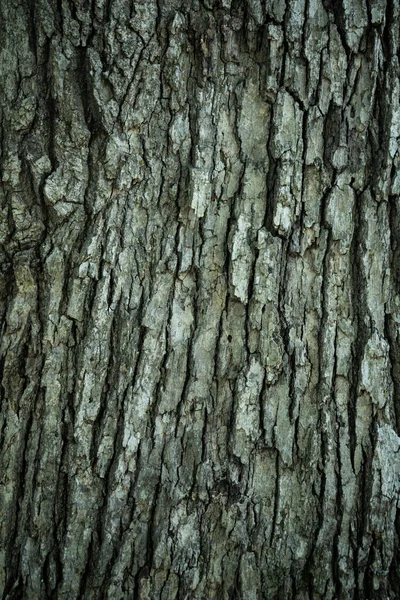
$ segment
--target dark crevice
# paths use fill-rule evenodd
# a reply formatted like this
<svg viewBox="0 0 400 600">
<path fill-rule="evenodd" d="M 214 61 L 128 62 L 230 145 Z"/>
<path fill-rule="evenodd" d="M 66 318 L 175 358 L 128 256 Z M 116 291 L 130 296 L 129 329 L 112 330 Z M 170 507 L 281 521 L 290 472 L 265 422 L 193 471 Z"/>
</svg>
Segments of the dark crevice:
<svg viewBox="0 0 400 600">
<path fill-rule="evenodd" d="M 50 91 L 47 100 L 47 107 L 49 130 L 49 137 L 48 154 L 50 159 L 52 170 L 53 172 L 57 170 L 59 163 L 57 155 L 56 144 L 56 133 L 55 129 L 58 118 L 58 110 L 56 101 L 52 97 Z M 48 88 L 51 89 L 51 81 L 48 85 Z"/>
<path fill-rule="evenodd" d="M 396 23 L 394 16 L 394 0 L 387 0 L 386 5 L 385 24 L 380 38 L 382 43 L 382 48 L 384 57 L 387 62 L 393 57 L 395 48 L 394 37 L 392 31 L 396 26 L 396 24 L 398 29 L 398 23 Z"/>
<path fill-rule="evenodd" d="M 396 333 L 397 325 L 390 314 L 385 314 L 385 337 L 389 344 L 390 373 L 393 384 L 393 407 L 395 420 L 396 424 L 397 434 L 400 435 L 400 345 L 398 336 Z"/>
<path fill-rule="evenodd" d="M 279 504 L 280 496 L 280 460 L 279 453 L 280 452 L 276 451 L 275 472 L 275 481 L 274 502 L 274 506 L 270 537 L 269 544 L 271 548 L 274 544 L 274 540 L 278 515 Z"/>
<path fill-rule="evenodd" d="M 393 393 L 393 402 L 398 435 L 400 435 L 400 339 L 397 330 L 397 325 L 391 313 L 385 313 L 385 336 L 389 344 L 389 353 L 391 373 L 394 388 Z M 393 295 L 400 293 L 400 234 L 399 201 L 396 197 L 390 196 L 388 204 L 390 233 L 390 246 L 389 263 L 391 266 L 391 281 L 393 288 Z"/>
<path fill-rule="evenodd" d="M 337 459 L 336 462 L 337 467 L 336 478 L 336 501 L 335 505 L 336 519 L 336 530 L 333 538 L 332 561 L 332 571 L 334 586 L 335 584 L 336 597 L 341 599 L 343 586 L 342 585 L 339 565 L 341 557 L 339 549 L 339 542 L 342 528 L 343 514 L 343 497 L 342 476 L 340 442 L 340 428 L 339 426 L 336 442 Z"/>
<path fill-rule="evenodd" d="M 157 538 L 155 529 L 156 515 L 159 505 L 159 501 L 163 490 L 162 485 L 162 476 L 161 471 L 164 460 L 165 445 L 163 446 L 160 459 L 160 471 L 153 495 L 148 521 L 146 541 L 146 554 L 143 560 L 143 566 L 138 571 L 135 577 L 135 589 L 134 598 L 140 598 L 140 580 L 147 577 L 149 572 L 152 570 L 155 550 L 157 543 Z"/>
<path fill-rule="evenodd" d="M 296 367 L 295 350 L 293 350 L 289 356 L 288 354 L 289 362 L 289 391 L 289 405 L 288 410 L 290 423 L 293 424 L 293 419 L 294 411 L 296 404 L 296 389 L 295 385 L 296 373 Z M 287 343 L 288 345 L 289 341 L 287 338 L 285 344 L 286 349 L 288 349 Z"/>
<path fill-rule="evenodd" d="M 348 45 L 346 38 L 345 12 L 344 9 L 343 0 L 323 0 L 326 9 L 333 14 L 335 23 L 343 48 L 344 49 L 348 59 L 350 59 L 352 52 Z"/>
<path fill-rule="evenodd" d="M 390 567 L 389 572 L 389 586 L 390 584 L 389 598 L 400 598 L 400 508 L 396 508 L 395 527 L 395 532 L 394 541 L 393 556 Z"/>
<path fill-rule="evenodd" d="M 79 593 L 78 598 L 82 598 L 82 599 L 86 597 L 86 590 L 90 589 L 90 579 L 92 574 L 95 573 L 96 567 L 94 559 L 93 547 L 94 543 L 94 534 L 92 531 L 91 539 L 87 550 L 87 554 L 86 558 L 85 567 L 81 576 L 80 581 Z"/>
</svg>

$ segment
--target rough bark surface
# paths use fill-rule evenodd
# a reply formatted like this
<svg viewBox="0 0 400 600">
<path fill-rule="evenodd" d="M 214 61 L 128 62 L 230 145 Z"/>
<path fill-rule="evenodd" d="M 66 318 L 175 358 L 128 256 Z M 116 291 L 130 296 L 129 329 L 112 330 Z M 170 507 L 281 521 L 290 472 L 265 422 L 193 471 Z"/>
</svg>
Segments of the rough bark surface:
<svg viewBox="0 0 400 600">
<path fill-rule="evenodd" d="M 0 595 L 7 599 L 223 599 L 389 599 L 400 598 L 399 519 L 400 459 L 400 213 L 399 0 L 192 0 L 0 0 L 1 204 L 0 222 L 1 400 L 1 467 Z"/>
</svg>

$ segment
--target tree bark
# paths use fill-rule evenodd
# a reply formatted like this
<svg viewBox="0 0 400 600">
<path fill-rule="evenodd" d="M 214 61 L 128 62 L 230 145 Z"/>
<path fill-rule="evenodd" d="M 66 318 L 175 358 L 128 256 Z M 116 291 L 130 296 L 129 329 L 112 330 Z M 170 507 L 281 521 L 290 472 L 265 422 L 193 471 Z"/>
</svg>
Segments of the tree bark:
<svg viewBox="0 0 400 600">
<path fill-rule="evenodd" d="M 0 237 L 1 390 L 1 466 L 0 596 L 6 599 L 173 599 L 272 600 L 394 599 L 400 597 L 399 533 L 400 449 L 400 163 L 399 4 L 397 0 L 192 0 L 0 0 L 1 197 Z"/>
</svg>

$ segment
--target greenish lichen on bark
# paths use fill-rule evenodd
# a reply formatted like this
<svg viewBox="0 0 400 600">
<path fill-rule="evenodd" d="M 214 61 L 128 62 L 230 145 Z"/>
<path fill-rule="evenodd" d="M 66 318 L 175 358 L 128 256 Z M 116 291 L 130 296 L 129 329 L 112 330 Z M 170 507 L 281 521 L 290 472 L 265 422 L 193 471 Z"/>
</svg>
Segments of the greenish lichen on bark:
<svg viewBox="0 0 400 600">
<path fill-rule="evenodd" d="M 0 115 L 1 119 L 0 270 L 1 349 L 0 588 L 3 599 L 249 599 L 386 599 L 399 597 L 400 387 L 399 149 L 400 125 L 399 43 L 400 9 L 397 0 L 246 0 L 195 0 L 188 5 L 180 0 L 1 0 L 0 5 Z"/>
</svg>

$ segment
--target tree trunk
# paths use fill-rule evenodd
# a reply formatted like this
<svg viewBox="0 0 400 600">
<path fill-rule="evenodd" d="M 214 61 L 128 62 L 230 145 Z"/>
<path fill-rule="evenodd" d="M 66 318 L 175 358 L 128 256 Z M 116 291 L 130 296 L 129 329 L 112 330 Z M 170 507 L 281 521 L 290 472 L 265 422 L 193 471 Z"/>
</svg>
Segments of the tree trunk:
<svg viewBox="0 0 400 600">
<path fill-rule="evenodd" d="M 400 213 L 399 0 L 107 0 L 0 0 L 1 196 L 0 238 L 2 343 L 0 596 L 7 599 L 121 600 L 392 599 L 400 597 L 400 437 Z"/>
</svg>

